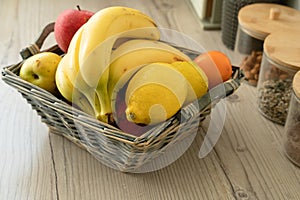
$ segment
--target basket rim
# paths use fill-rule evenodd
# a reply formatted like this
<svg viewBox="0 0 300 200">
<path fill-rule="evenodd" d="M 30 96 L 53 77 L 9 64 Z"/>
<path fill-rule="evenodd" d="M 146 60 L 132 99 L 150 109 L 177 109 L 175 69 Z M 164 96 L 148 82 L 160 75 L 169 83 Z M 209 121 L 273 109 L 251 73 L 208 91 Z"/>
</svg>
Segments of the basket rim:
<svg viewBox="0 0 300 200">
<path fill-rule="evenodd" d="M 63 114 L 73 118 L 73 120 L 82 124 L 89 126 L 95 130 L 95 131 L 99 130 L 99 125 L 101 128 L 101 132 L 104 132 L 104 135 L 113 139 L 120 140 L 128 144 L 138 146 L 144 146 L 147 144 L 151 143 L 154 137 L 153 132 L 165 128 L 169 125 L 175 121 L 180 121 L 180 117 L 183 117 L 179 113 L 186 109 L 189 110 L 193 103 L 198 103 L 201 107 L 201 111 L 203 111 L 210 106 L 211 103 L 227 96 L 231 94 L 239 87 L 240 83 L 240 75 L 234 75 L 238 77 L 229 80 L 224 83 L 219 85 L 219 87 L 225 86 L 226 94 L 215 94 L 212 92 L 213 90 L 218 91 L 218 86 L 214 88 L 208 92 L 203 96 L 196 101 L 187 105 L 181 109 L 178 113 L 166 121 L 155 126 L 141 135 L 137 136 L 126 132 L 117 127 L 100 121 L 88 114 L 71 105 L 64 100 L 59 98 L 43 89 L 31 83 L 21 79 L 18 75 L 18 72 L 20 69 L 24 60 L 19 63 L 7 66 L 2 68 L 2 79 L 8 84 L 26 94 L 31 95 L 34 93 L 36 100 L 42 101 L 50 107 L 54 109 Z M 216 99 L 212 100 L 210 99 L 213 95 Z M 234 71 L 240 73 L 237 69 Z M 21 84 L 21 86 L 19 87 L 16 86 Z M 203 103 L 203 99 L 205 100 Z"/>
<path fill-rule="evenodd" d="M 55 22 L 49 22 L 43 29 L 35 43 L 28 46 L 20 51 L 20 55 L 24 59 L 17 64 L 13 64 L 2 68 L 2 80 L 24 94 L 31 95 L 33 94 L 35 99 L 44 103 L 56 111 L 68 116 L 69 117 L 78 122 L 91 127 L 96 131 L 100 131 L 106 133 L 106 137 L 109 137 L 113 139 L 121 140 L 131 145 L 142 146 L 150 143 L 156 139 L 157 135 L 152 132 L 159 132 L 165 128 L 181 121 L 182 117 L 187 119 L 193 117 L 190 115 L 197 115 L 202 113 L 193 113 L 193 103 L 197 104 L 201 108 L 197 111 L 203 112 L 204 117 L 210 113 L 205 111 L 206 108 L 210 111 L 212 103 L 231 94 L 238 88 L 243 77 L 243 75 L 238 67 L 233 67 L 232 79 L 221 84 L 212 89 L 199 99 L 198 99 L 182 108 L 171 118 L 151 128 L 139 136 L 128 133 L 112 125 L 102 122 L 73 106 L 66 102 L 63 97 L 58 97 L 45 90 L 26 81 L 21 79 L 18 75 L 20 69 L 24 61 L 31 56 L 40 52 L 51 52 L 56 53 L 61 56 L 64 56 L 64 52 L 55 44 L 47 49 L 41 50 L 43 44 L 49 35 L 49 34 L 54 32 Z M 194 50 L 165 41 L 162 41 L 176 48 L 184 53 L 192 59 L 201 54 L 201 52 Z M 225 87 L 225 94 L 220 94 L 220 91 L 224 91 Z M 217 89 L 221 86 L 223 90 Z"/>
</svg>

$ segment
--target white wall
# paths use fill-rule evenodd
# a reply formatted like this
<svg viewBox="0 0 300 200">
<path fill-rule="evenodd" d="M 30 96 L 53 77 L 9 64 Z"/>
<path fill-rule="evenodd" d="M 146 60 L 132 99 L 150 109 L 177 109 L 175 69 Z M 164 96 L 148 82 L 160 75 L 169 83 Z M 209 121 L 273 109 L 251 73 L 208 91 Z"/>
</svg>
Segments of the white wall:
<svg viewBox="0 0 300 200">
<path fill-rule="evenodd" d="M 300 0 L 286 0 L 288 6 L 290 6 L 299 10 L 300 10 Z"/>
</svg>

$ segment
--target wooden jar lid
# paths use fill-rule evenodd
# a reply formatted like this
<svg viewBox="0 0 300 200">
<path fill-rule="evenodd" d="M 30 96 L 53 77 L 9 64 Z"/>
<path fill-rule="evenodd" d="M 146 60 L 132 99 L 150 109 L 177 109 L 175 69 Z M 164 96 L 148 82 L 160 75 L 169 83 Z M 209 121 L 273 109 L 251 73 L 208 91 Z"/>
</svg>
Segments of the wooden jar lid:
<svg viewBox="0 0 300 200">
<path fill-rule="evenodd" d="M 262 40 L 264 40 L 266 36 L 273 32 L 277 31 L 281 31 L 287 29 L 291 29 L 291 28 L 300 30 L 300 11 L 290 7 L 277 4 L 269 3 L 254 3 L 241 8 L 238 15 L 238 19 L 240 27 L 248 34 L 253 37 Z"/>
<path fill-rule="evenodd" d="M 300 71 L 298 71 L 294 77 L 293 82 L 293 89 L 295 93 L 295 94 L 299 99 L 300 97 Z"/>
<path fill-rule="evenodd" d="M 268 58 L 282 66 L 289 68 L 292 70 L 296 71 L 300 70 L 300 30 L 297 31 L 293 30 L 283 30 L 279 32 L 277 32 L 271 33 L 271 34 L 267 36 L 264 42 L 264 52 Z"/>
</svg>

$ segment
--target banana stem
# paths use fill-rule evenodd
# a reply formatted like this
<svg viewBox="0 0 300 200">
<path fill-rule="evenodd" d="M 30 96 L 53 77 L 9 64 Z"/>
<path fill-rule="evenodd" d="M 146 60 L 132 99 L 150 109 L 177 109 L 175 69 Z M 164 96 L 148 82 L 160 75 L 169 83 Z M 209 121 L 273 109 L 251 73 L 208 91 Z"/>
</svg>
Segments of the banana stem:
<svg viewBox="0 0 300 200">
<path fill-rule="evenodd" d="M 106 123 L 110 123 L 114 120 L 112 120 L 112 115 L 111 102 L 106 90 L 102 88 L 101 87 L 100 92 L 98 88 L 96 91 L 97 96 L 99 99 L 101 109 L 100 113 L 97 115 L 97 119 Z"/>
</svg>

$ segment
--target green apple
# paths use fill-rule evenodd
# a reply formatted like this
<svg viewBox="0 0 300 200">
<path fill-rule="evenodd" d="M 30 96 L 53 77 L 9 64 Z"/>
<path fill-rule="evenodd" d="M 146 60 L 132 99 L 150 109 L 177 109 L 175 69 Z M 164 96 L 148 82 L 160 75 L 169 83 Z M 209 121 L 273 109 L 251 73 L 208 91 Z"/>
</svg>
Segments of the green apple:
<svg viewBox="0 0 300 200">
<path fill-rule="evenodd" d="M 55 81 L 55 75 L 57 67 L 61 59 L 62 58 L 58 55 L 54 53 L 50 52 L 42 52 L 32 56 L 31 57 L 24 61 L 21 67 L 19 75 L 22 79 L 42 88 L 55 95 L 58 93 L 58 92 Z"/>
</svg>

